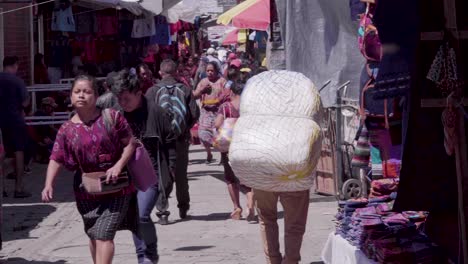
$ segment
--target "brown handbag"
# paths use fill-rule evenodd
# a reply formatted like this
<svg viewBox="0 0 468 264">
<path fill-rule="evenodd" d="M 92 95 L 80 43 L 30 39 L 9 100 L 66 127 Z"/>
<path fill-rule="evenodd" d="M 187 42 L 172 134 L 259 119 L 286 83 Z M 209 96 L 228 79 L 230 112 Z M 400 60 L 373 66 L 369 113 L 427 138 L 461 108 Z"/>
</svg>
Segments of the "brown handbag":
<svg viewBox="0 0 468 264">
<path fill-rule="evenodd" d="M 83 172 L 83 169 L 80 163 L 80 168 L 82 172 L 82 187 L 89 193 L 95 195 L 102 195 L 107 194 L 116 193 L 120 191 L 124 188 L 130 186 L 130 180 L 128 176 L 127 172 L 120 173 L 115 183 L 111 180 L 108 184 L 106 181 L 107 177 L 106 172 L 91 172 L 87 173 Z M 108 108 L 102 111 L 104 123 L 106 127 L 107 132 L 110 137 L 111 133 L 110 132 L 115 123 L 110 114 Z"/>
<path fill-rule="evenodd" d="M 105 172 L 93 172 L 89 173 L 82 173 L 82 185 L 87 192 L 91 194 L 97 195 L 101 195 L 115 193 L 120 191 L 124 188 L 129 186 L 129 178 L 127 172 L 124 172 L 119 175 L 115 183 L 111 180 L 108 184 L 106 181 L 107 176 Z"/>
</svg>

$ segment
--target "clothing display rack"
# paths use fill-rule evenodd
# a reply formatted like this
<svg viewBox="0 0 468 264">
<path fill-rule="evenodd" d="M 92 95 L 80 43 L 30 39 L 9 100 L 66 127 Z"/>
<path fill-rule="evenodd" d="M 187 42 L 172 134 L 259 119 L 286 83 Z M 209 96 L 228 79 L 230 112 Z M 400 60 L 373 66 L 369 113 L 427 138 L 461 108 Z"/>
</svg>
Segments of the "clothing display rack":
<svg viewBox="0 0 468 264">
<path fill-rule="evenodd" d="M 421 99 L 421 108 L 444 108 L 456 106 L 458 119 L 455 124 L 457 128 L 456 133 L 457 142 L 455 146 L 455 155 L 457 176 L 458 196 L 458 209 L 459 225 L 461 237 L 461 246 L 463 258 L 466 262 L 468 259 L 468 251 L 466 217 L 468 212 L 466 203 L 468 194 L 468 164 L 466 134 L 464 115 L 463 107 L 468 106 L 468 97 L 466 100 L 463 95 L 463 87 L 465 82 L 458 86 L 456 91 L 451 93 L 446 99 Z M 425 32 L 421 33 L 421 41 L 438 41 L 443 40 L 446 34 L 452 34 L 452 37 L 456 39 L 458 44 L 461 39 L 468 39 L 468 31 L 458 31 L 456 7 L 456 0 L 444 0 L 444 15 L 446 22 L 445 26 L 447 33 L 443 32 Z"/>
</svg>

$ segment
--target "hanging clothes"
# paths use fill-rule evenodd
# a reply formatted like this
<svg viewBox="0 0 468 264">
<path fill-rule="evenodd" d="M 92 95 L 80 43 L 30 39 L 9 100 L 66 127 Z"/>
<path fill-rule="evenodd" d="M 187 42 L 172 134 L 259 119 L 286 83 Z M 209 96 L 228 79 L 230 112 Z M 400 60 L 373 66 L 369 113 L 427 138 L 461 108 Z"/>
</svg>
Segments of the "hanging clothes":
<svg viewBox="0 0 468 264">
<path fill-rule="evenodd" d="M 155 23 L 153 16 L 149 16 L 144 18 L 134 20 L 133 24 L 132 37 L 133 38 L 141 38 L 154 36 L 156 34 L 156 30 Z"/>
<path fill-rule="evenodd" d="M 86 12 L 88 13 L 79 14 L 75 16 L 76 18 L 75 23 L 76 21 L 76 33 L 81 34 L 88 34 L 97 33 L 98 31 L 97 23 L 96 14 L 95 12 Z"/>
<path fill-rule="evenodd" d="M 100 36 L 109 36 L 116 35 L 118 32 L 118 19 L 116 15 L 114 14 L 110 15 L 106 14 L 98 14 L 97 17 L 98 30 L 97 35 Z"/>
<path fill-rule="evenodd" d="M 51 30 L 54 31 L 70 32 L 74 32 L 76 31 L 76 27 L 71 5 L 66 8 L 61 8 L 57 10 L 54 11 L 52 15 L 52 21 Z"/>
<path fill-rule="evenodd" d="M 150 37 L 150 44 L 169 45 L 171 44 L 170 31 L 169 25 L 167 21 L 166 17 L 159 15 L 154 17 L 154 21 L 155 19 L 155 28 L 156 34 Z"/>
</svg>

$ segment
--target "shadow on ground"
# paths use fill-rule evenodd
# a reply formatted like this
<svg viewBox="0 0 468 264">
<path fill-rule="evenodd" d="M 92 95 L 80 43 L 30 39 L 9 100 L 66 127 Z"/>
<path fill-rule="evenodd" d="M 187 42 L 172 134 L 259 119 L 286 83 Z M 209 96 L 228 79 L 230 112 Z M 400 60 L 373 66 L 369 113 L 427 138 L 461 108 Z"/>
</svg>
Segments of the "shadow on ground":
<svg viewBox="0 0 468 264">
<path fill-rule="evenodd" d="M 214 246 L 191 246 L 187 247 L 181 247 L 173 250 L 176 251 L 201 251 L 207 249 L 214 248 Z"/>
<path fill-rule="evenodd" d="M 5 206 L 3 208 L 3 232 L 2 237 L 3 241 L 10 241 L 20 239 L 28 239 L 26 238 L 35 239 L 29 236 L 29 232 L 37 227 L 42 221 L 57 209 L 53 206 L 41 204 L 33 205 L 15 206 L 17 205 Z M 31 263 L 29 262 L 23 262 L 26 263 Z"/>
<path fill-rule="evenodd" d="M 54 262 L 44 261 L 40 261 L 28 260 L 21 258 L 8 258 L 6 259 L 0 259 L 0 263 L 17 264 L 66 264 L 67 262 L 63 260 L 56 261 Z"/>
<path fill-rule="evenodd" d="M 229 219 L 230 219 L 230 214 L 229 212 L 227 213 L 213 213 L 206 215 L 190 215 L 190 220 L 203 221 L 223 221 Z"/>
</svg>

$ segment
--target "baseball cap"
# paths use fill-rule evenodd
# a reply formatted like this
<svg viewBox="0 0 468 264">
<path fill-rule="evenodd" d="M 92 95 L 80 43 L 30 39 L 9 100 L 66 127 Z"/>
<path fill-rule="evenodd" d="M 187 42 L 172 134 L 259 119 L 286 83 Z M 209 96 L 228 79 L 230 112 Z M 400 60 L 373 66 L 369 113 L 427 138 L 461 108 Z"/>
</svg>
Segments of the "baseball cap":
<svg viewBox="0 0 468 264">
<path fill-rule="evenodd" d="M 207 50 L 207 54 L 210 55 L 211 55 L 215 54 L 216 50 L 214 48 L 210 48 Z"/>
<path fill-rule="evenodd" d="M 234 66 L 238 68 L 240 68 L 242 64 L 242 61 L 239 59 L 235 59 L 231 61 L 230 65 Z"/>
<path fill-rule="evenodd" d="M 237 59 L 237 57 L 235 53 L 231 53 L 228 55 L 228 59 L 235 60 L 233 59 Z"/>
<path fill-rule="evenodd" d="M 55 101 L 52 97 L 47 97 L 42 99 L 41 103 L 44 107 L 44 105 L 48 105 L 54 108 L 58 107 L 57 106 L 56 102 Z"/>
</svg>

